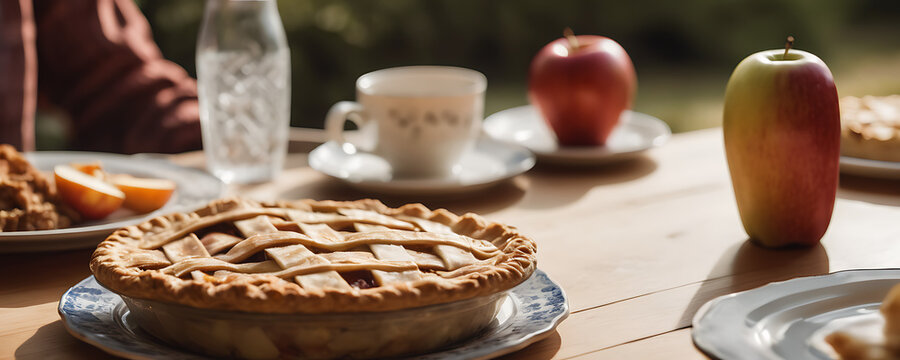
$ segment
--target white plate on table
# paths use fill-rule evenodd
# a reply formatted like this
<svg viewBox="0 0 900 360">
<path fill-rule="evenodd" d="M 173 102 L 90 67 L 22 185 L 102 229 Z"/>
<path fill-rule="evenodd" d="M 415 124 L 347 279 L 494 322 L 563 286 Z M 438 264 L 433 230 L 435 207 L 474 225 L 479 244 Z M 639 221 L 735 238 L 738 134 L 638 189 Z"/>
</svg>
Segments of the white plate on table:
<svg viewBox="0 0 900 360">
<path fill-rule="evenodd" d="M 751 290 L 718 297 L 705 304 L 694 316 L 692 334 L 694 343 L 710 357 L 724 359 L 814 359 L 821 360 L 833 358 L 834 353 L 824 340 L 825 336 L 839 329 L 855 333 L 880 334 L 882 321 L 878 313 L 881 302 L 891 288 L 900 282 L 900 269 L 878 269 L 874 270 L 849 270 L 821 276 L 805 277 L 770 284 Z"/>
<path fill-rule="evenodd" d="M 51 177 L 54 166 L 63 164 L 100 162 L 105 170 L 110 173 L 130 174 L 135 176 L 168 179 L 176 182 L 176 190 L 165 206 L 149 214 L 136 214 L 125 209 L 121 209 L 110 215 L 107 219 L 82 223 L 68 228 L 48 230 L 8 232 L 0 232 L 0 253 L 66 250 L 94 247 L 105 237 L 118 228 L 139 223 L 161 214 L 189 209 L 199 206 L 224 195 L 226 189 L 224 184 L 216 178 L 200 170 L 178 166 L 166 160 L 145 155 L 132 156 L 106 153 L 76 152 L 34 152 L 24 154 L 31 164 Z"/>
<path fill-rule="evenodd" d="M 874 160 L 845 156 L 840 156 L 840 171 L 847 174 L 869 177 L 889 179 L 900 179 L 900 162 Z"/>
<path fill-rule="evenodd" d="M 523 147 L 482 137 L 476 144 L 473 150 L 463 156 L 453 175 L 441 178 L 394 178 L 390 164 L 379 156 L 364 152 L 349 153 L 333 141 L 326 142 L 310 152 L 308 160 L 310 167 L 362 191 L 382 194 L 412 196 L 417 195 L 452 195 L 481 190 L 499 183 L 525 172 L 533 167 L 535 162 L 534 155 Z"/>
<path fill-rule="evenodd" d="M 552 334 L 556 327 L 569 313 L 567 300 L 563 290 L 542 271 L 538 269 L 530 278 L 510 291 L 497 316 L 495 325 L 476 337 L 435 352 L 414 357 L 421 360 L 466 359 L 489 359 L 521 349 Z M 206 358 L 180 350 L 160 342 L 140 329 L 129 317 L 128 309 L 119 296 L 103 287 L 91 276 L 68 290 L 59 301 L 58 311 L 67 330 L 77 338 L 116 356 L 132 359 L 175 359 L 182 360 Z"/>
<path fill-rule="evenodd" d="M 671 135 L 671 130 L 665 122 L 652 116 L 634 111 L 623 112 L 620 122 L 610 135 L 605 146 L 583 147 L 563 147 L 558 144 L 555 135 L 534 106 L 526 105 L 497 112 L 486 118 L 483 126 L 486 133 L 495 139 L 521 145 L 534 152 L 540 162 L 564 165 L 599 165 L 634 158 L 649 149 L 663 145 Z"/>
</svg>

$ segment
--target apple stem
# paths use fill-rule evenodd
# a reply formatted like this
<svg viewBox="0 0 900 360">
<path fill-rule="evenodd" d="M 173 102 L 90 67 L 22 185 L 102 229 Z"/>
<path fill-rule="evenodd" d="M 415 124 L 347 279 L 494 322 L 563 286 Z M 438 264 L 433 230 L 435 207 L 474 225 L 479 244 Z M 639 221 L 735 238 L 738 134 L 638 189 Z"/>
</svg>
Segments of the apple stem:
<svg viewBox="0 0 900 360">
<path fill-rule="evenodd" d="M 573 51 L 578 49 L 579 48 L 579 44 L 577 39 L 575 36 L 573 31 L 568 27 L 566 27 L 563 31 L 564 36 L 566 37 L 569 43 L 570 47 Z"/>
<path fill-rule="evenodd" d="M 784 57 L 782 58 L 786 60 L 788 53 L 788 51 L 792 48 L 794 41 L 795 40 L 793 36 L 788 36 L 786 40 L 785 47 L 785 51 L 783 56 Z"/>
</svg>

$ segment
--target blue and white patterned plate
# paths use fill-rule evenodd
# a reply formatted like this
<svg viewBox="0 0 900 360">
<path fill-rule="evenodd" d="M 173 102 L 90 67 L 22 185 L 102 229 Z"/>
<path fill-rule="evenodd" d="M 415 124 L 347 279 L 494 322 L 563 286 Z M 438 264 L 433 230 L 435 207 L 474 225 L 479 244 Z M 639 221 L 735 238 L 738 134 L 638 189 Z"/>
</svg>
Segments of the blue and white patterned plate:
<svg viewBox="0 0 900 360">
<path fill-rule="evenodd" d="M 497 316 L 495 326 L 479 336 L 454 347 L 416 357 L 416 359 L 482 359 L 495 357 L 521 349 L 551 334 L 559 323 L 569 315 L 567 299 L 561 287 L 555 283 L 541 270 L 537 270 L 529 279 L 510 291 Z M 82 281 L 64 293 L 59 303 L 58 311 L 66 328 L 70 334 L 111 354 L 130 359 L 204 359 L 204 357 L 182 351 L 162 343 L 144 332 L 130 319 L 128 310 L 119 296 L 103 287 L 92 276 Z"/>
</svg>

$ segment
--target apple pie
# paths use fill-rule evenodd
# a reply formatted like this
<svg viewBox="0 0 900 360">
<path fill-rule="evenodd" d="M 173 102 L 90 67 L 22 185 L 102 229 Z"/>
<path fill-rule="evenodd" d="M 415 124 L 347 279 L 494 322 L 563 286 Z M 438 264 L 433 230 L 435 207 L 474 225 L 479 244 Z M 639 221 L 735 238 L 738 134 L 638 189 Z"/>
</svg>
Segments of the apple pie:
<svg viewBox="0 0 900 360">
<path fill-rule="evenodd" d="M 432 211 L 417 203 L 392 209 L 373 199 L 345 202 L 309 200 L 265 203 L 227 198 L 190 213 L 175 213 L 117 231 L 100 244 L 92 257 L 91 268 L 99 283 L 121 295 L 138 319 L 147 319 L 140 325 L 158 337 L 211 355 L 246 357 L 351 357 L 392 356 L 423 351 L 471 335 L 487 326 L 496 314 L 502 293 L 527 279 L 536 268 L 535 243 L 512 227 L 487 221 L 473 213 L 459 216 L 442 209 Z M 333 325 L 323 327 L 306 324 L 285 332 L 278 327 L 299 317 Z M 270 320 L 227 326 L 235 314 L 259 316 Z M 184 324 L 187 315 L 146 314 L 168 308 L 200 316 Z M 380 319 L 362 331 L 352 327 L 373 316 Z M 196 332 L 187 331 L 199 321 L 212 330 Z M 322 316 L 343 316 L 340 321 L 316 318 Z M 389 320 L 405 319 L 401 325 Z M 452 313 L 454 318 L 436 318 Z"/>
<path fill-rule="evenodd" d="M 0 232 L 44 230 L 68 227 L 79 219 L 79 215 L 60 202 L 55 186 L 43 174 L 32 166 L 14 147 L 4 144 L 0 144 Z"/>
<path fill-rule="evenodd" d="M 886 161 L 900 161 L 900 95 L 892 95 L 883 97 L 867 96 L 860 98 L 850 96 L 840 99 L 842 131 L 841 144 L 841 153 L 845 156 Z"/>
</svg>

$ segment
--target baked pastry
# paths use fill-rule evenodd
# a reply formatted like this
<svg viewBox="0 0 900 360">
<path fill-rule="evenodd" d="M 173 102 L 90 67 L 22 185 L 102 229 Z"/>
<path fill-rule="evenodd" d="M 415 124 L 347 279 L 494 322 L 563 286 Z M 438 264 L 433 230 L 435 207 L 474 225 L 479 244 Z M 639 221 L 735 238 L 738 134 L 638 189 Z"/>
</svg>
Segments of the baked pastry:
<svg viewBox="0 0 900 360">
<path fill-rule="evenodd" d="M 843 360 L 881 360 L 900 359 L 900 284 L 892 288 L 882 302 L 880 311 L 884 319 L 883 338 L 869 338 L 842 331 L 838 331 L 827 336 L 825 340 Z"/>
<path fill-rule="evenodd" d="M 55 186 L 43 174 L 32 166 L 14 147 L 4 144 L 0 144 L 0 232 L 43 230 L 68 227 L 74 222 L 78 220 L 78 214 L 60 202 Z"/>
<path fill-rule="evenodd" d="M 867 96 L 861 98 L 853 97 L 845 97 L 840 100 L 842 131 L 841 144 L 841 153 L 846 156 L 886 161 L 900 161 L 900 95 L 892 95 L 883 97 Z"/>
<path fill-rule="evenodd" d="M 350 202 L 306 201 L 263 204 L 250 201 L 222 200 L 191 213 L 176 213 L 117 231 L 99 245 L 92 258 L 91 269 L 100 283 L 119 294 L 205 308 L 271 313 L 302 313 L 386 311 L 453 301 L 509 289 L 529 277 L 535 268 L 535 243 L 507 226 L 487 222 L 475 215 L 457 216 L 445 210 L 431 211 L 419 204 L 392 209 L 374 200 Z"/>
<path fill-rule="evenodd" d="M 226 198 L 193 212 L 172 214 L 117 231 L 100 244 L 92 257 L 91 268 L 98 282 L 122 296 L 133 312 L 158 305 L 140 305 L 140 298 L 164 304 L 177 304 L 197 309 L 260 314 L 312 314 L 375 313 L 390 314 L 489 297 L 494 303 L 484 305 L 475 322 L 470 316 L 460 317 L 466 330 L 447 320 L 427 323 L 442 328 L 427 336 L 440 336 L 443 340 L 428 342 L 434 347 L 484 328 L 497 311 L 497 295 L 527 279 L 536 268 L 535 243 L 509 226 L 488 222 L 474 214 L 458 216 L 442 209 L 433 211 L 417 203 L 392 209 L 373 199 L 348 202 L 302 200 L 293 202 L 262 203 Z M 270 339 L 272 345 L 266 354 L 276 356 L 299 352 L 305 357 L 356 357 L 361 354 L 345 352 L 359 347 L 359 340 L 308 346 L 309 334 L 300 343 L 282 340 L 286 335 L 275 335 L 276 330 L 262 329 L 253 337 Z M 399 331 L 394 324 L 376 331 L 380 350 L 366 355 L 389 356 L 422 350 L 416 343 L 425 343 L 414 330 Z M 178 342 L 191 335 L 166 336 L 186 326 L 157 326 L 158 315 L 147 316 L 151 334 Z M 250 357 L 237 350 L 212 355 Z M 373 335 L 356 334 L 348 339 L 370 339 Z M 201 348 L 208 338 L 190 343 Z M 332 350 L 324 355 L 316 352 L 325 347 Z M 404 334 L 389 339 L 388 331 Z M 339 336 L 330 332 L 327 338 L 332 341 Z M 230 338 L 239 342 L 249 334 Z M 221 351 L 221 346 L 206 346 Z M 361 350 L 370 351 L 374 344 Z"/>
</svg>

